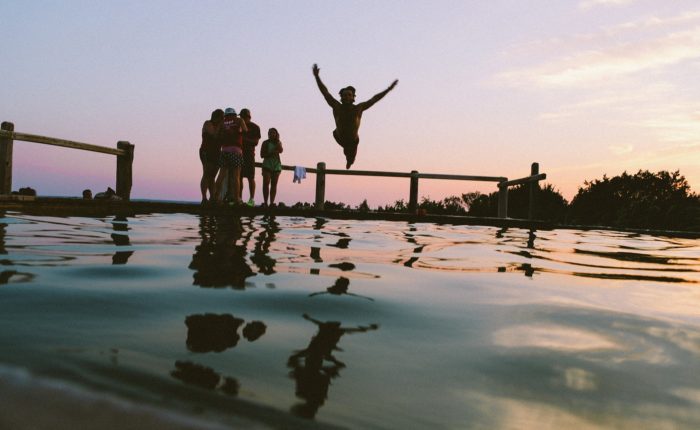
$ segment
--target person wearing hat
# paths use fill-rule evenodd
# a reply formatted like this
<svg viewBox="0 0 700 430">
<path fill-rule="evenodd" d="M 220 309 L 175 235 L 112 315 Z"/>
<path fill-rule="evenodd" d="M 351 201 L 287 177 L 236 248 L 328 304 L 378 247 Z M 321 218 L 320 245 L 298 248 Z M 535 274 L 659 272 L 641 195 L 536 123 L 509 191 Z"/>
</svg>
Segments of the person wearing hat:
<svg viewBox="0 0 700 430">
<path fill-rule="evenodd" d="M 314 64 L 312 70 L 318 87 L 326 101 L 332 109 L 335 122 L 336 128 L 333 132 L 333 136 L 338 144 L 343 147 L 346 160 L 346 169 L 349 169 L 355 161 L 359 139 L 358 132 L 363 112 L 373 106 L 376 102 L 380 100 L 398 84 L 398 80 L 396 80 L 385 90 L 375 95 L 367 101 L 355 105 L 355 88 L 351 86 L 346 87 L 340 90 L 340 102 L 331 96 L 327 88 L 321 80 L 319 74 L 320 70 L 316 63 Z"/>
<path fill-rule="evenodd" d="M 240 171 L 243 163 L 242 150 L 242 136 L 247 130 L 245 122 L 238 118 L 234 109 L 229 107 L 225 109 L 223 122 L 221 128 L 221 152 L 219 162 L 220 169 L 215 186 L 215 197 L 217 201 L 222 198 L 223 184 L 225 179 L 230 176 L 233 182 L 233 188 L 230 192 L 235 204 L 241 204 L 240 193 Z"/>
</svg>

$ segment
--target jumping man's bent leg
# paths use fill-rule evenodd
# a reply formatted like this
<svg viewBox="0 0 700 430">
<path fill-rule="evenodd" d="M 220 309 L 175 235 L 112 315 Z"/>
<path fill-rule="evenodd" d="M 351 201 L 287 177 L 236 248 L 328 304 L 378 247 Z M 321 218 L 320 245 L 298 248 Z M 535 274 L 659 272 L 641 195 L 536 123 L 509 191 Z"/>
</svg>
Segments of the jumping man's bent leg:
<svg viewBox="0 0 700 430">
<path fill-rule="evenodd" d="M 346 169 L 349 169 L 355 161 L 357 152 L 357 147 L 359 144 L 359 138 L 351 138 L 343 137 L 334 129 L 333 134 L 336 141 L 339 145 L 343 147 L 345 158 L 346 156 Z"/>
</svg>

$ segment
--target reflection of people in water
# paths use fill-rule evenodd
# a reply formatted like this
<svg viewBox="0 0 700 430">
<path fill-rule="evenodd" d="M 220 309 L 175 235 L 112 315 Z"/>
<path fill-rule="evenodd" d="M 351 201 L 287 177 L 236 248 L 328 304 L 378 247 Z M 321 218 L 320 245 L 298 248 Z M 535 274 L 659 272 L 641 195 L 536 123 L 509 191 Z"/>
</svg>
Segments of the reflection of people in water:
<svg viewBox="0 0 700 430">
<path fill-rule="evenodd" d="M 276 260 L 269 255 L 271 245 L 275 239 L 275 234 L 281 230 L 273 215 L 263 217 L 262 231 L 256 239 L 255 247 L 252 253 L 251 260 L 258 268 L 259 273 L 270 275 L 275 273 L 274 267 L 276 264 Z"/>
<path fill-rule="evenodd" d="M 241 240 L 244 228 L 239 217 L 223 217 L 201 216 L 200 221 L 200 228 L 201 244 L 197 246 L 191 262 L 189 268 L 195 271 L 193 284 L 205 287 L 225 287 L 230 286 L 236 289 L 244 289 L 246 277 L 256 276 L 246 261 L 247 252 L 245 241 Z"/>
<path fill-rule="evenodd" d="M 229 314 L 222 314 L 220 315 L 208 313 L 206 314 L 197 314 L 186 317 L 185 322 L 188 329 L 187 338 L 186 342 L 188 350 L 198 353 L 215 352 L 221 352 L 229 348 L 235 347 L 240 339 L 237 330 L 243 324 L 244 320 Z M 242 331 L 243 336 L 250 342 L 257 340 L 265 334 L 267 327 L 263 322 L 255 320 L 247 323 Z"/>
<path fill-rule="evenodd" d="M 266 330 L 266 326 L 263 322 L 259 321 L 252 321 L 245 325 L 242 331 L 243 336 L 250 342 L 252 342 L 258 339 L 265 334 Z"/>
<path fill-rule="evenodd" d="M 195 352 L 221 352 L 225 350 L 236 346 L 240 338 L 237 331 L 244 321 L 229 314 L 215 315 L 217 314 L 199 314 L 188 316 L 185 321 L 188 330 L 186 343 L 189 350 Z"/>
<path fill-rule="evenodd" d="M 287 366 L 292 369 L 290 376 L 296 380 L 296 395 L 305 402 L 292 406 L 291 413 L 304 418 L 313 418 L 321 406 L 325 403 L 331 379 L 338 377 L 340 369 L 345 367 L 344 363 L 334 357 L 333 352 L 339 349 L 337 345 L 341 337 L 346 334 L 365 332 L 378 329 L 378 325 L 374 324 L 349 328 L 341 327 L 341 322 L 322 322 L 303 314 L 304 319 L 312 322 L 318 326 L 318 331 L 305 349 L 297 351 L 288 358 Z M 324 367 L 324 362 L 328 363 Z"/>
<path fill-rule="evenodd" d="M 328 287 L 325 292 L 318 292 L 309 294 L 309 298 L 310 297 L 323 294 L 340 295 L 346 295 L 353 296 L 366 299 L 371 301 L 375 301 L 372 298 L 348 292 L 350 282 L 348 278 L 343 277 L 339 277 L 335 282 L 333 286 Z"/>
<path fill-rule="evenodd" d="M 188 329 L 186 344 L 189 351 L 197 353 L 220 352 L 236 346 L 240 338 L 237 330 L 243 324 L 244 320 L 229 314 L 208 314 L 189 315 L 184 321 Z M 177 361 L 175 365 L 176 369 L 171 372 L 171 376 L 188 384 L 208 389 L 220 391 L 228 395 L 237 395 L 241 384 L 233 377 L 223 377 L 211 368 L 187 361 Z M 267 327 L 263 321 L 249 321 L 242 330 L 243 336 L 250 342 L 254 342 L 265 334 Z"/>
<path fill-rule="evenodd" d="M 112 257 L 112 264 L 115 265 L 126 264 L 129 258 L 133 253 L 135 251 L 117 251 Z M 112 225 L 115 232 L 126 232 L 129 230 L 126 217 L 118 216 L 113 219 Z M 130 246 L 129 236 L 126 234 L 111 233 L 111 237 L 114 243 L 117 247 L 126 246 Z"/>
<path fill-rule="evenodd" d="M 211 368 L 187 361 L 176 361 L 175 365 L 176 369 L 170 372 L 171 376 L 188 384 L 211 390 L 218 390 L 228 395 L 235 396 L 239 393 L 240 385 L 236 378 L 228 377 L 223 377 Z"/>
</svg>

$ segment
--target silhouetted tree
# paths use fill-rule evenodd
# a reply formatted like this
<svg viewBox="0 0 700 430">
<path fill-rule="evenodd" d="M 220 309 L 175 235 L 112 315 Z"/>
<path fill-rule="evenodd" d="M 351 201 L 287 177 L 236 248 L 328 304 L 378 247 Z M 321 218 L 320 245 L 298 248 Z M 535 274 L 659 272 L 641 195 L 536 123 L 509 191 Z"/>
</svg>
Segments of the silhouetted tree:
<svg viewBox="0 0 700 430">
<path fill-rule="evenodd" d="M 456 196 L 450 196 L 445 198 L 441 201 L 437 200 L 431 200 L 426 197 L 422 198 L 418 205 L 418 209 L 425 209 L 426 212 L 431 214 L 452 215 L 467 215 L 467 207 L 462 197 Z M 378 207 L 377 212 L 404 212 L 408 211 L 408 206 L 404 200 L 398 200 L 392 205 L 387 205 L 383 207 Z"/>
<path fill-rule="evenodd" d="M 546 184 L 536 188 L 535 194 L 534 219 L 556 222 L 563 222 L 566 217 L 568 203 L 560 193 L 550 184 Z M 487 195 L 476 193 L 463 194 L 462 198 L 468 206 L 470 216 L 487 217 L 496 217 L 498 212 L 498 192 L 494 192 Z M 508 198 L 508 216 L 512 218 L 528 218 L 529 206 L 529 185 L 519 185 L 509 189 Z"/>
<path fill-rule="evenodd" d="M 636 174 L 632 175 L 626 173 L 609 179 L 605 174 L 601 180 L 584 181 L 584 186 L 580 187 L 570 206 L 569 221 L 577 224 L 667 229 L 700 230 L 700 197 L 690 192 L 690 187 L 686 179 L 677 171 L 670 173 L 666 171 L 652 172 L 639 170 Z"/>
<path fill-rule="evenodd" d="M 366 199 L 364 199 L 362 203 L 355 208 L 360 211 L 365 213 L 370 211 L 370 208 Z"/>
</svg>

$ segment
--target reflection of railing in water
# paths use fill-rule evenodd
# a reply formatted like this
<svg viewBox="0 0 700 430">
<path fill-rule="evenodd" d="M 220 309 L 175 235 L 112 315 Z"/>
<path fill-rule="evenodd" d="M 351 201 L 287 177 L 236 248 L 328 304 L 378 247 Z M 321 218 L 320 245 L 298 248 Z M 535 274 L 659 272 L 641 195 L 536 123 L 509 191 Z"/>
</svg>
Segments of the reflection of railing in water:
<svg viewBox="0 0 700 430">
<path fill-rule="evenodd" d="M 0 133 L 0 194 L 10 194 L 12 187 L 12 157 L 14 140 L 44 144 L 88 151 L 108 154 L 117 156 L 116 186 L 116 194 L 125 200 L 129 200 L 132 184 L 132 166 L 135 146 L 125 141 L 118 141 L 116 149 L 90 144 L 55 138 L 30 134 L 14 132 L 14 124 L 10 122 L 2 122 Z"/>
</svg>

